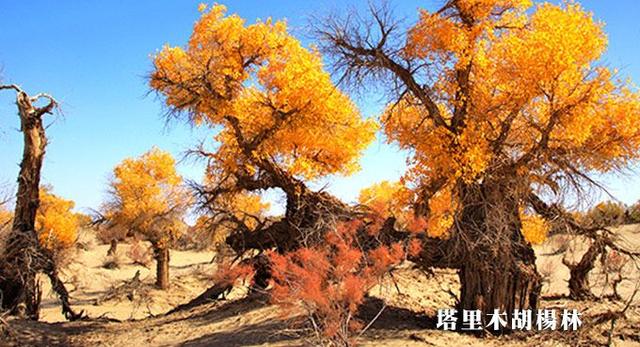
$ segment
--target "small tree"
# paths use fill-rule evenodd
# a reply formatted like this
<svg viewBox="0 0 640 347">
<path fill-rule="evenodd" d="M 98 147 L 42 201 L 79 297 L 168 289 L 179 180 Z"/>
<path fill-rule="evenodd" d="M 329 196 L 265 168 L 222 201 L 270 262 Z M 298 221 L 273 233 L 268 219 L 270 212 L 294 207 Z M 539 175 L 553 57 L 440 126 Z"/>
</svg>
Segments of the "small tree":
<svg viewBox="0 0 640 347">
<path fill-rule="evenodd" d="M 127 228 L 139 234 L 152 243 L 157 264 L 156 275 L 156 283 L 159 288 L 166 290 L 169 286 L 169 244 L 172 239 L 183 226 L 182 219 L 189 200 L 188 195 L 182 184 L 182 179 L 177 173 L 175 167 L 175 161 L 169 153 L 154 148 L 135 159 L 127 158 L 114 168 L 114 177 L 111 183 L 110 199 L 103 208 L 106 217 L 111 225 Z"/>
<path fill-rule="evenodd" d="M 628 279 L 624 275 L 625 266 L 630 263 L 631 258 L 619 252 L 612 250 L 613 251 L 605 252 L 601 257 L 602 269 L 606 280 L 605 285 L 610 284 L 612 289 L 611 297 L 615 300 L 621 300 L 621 297 L 618 291 L 618 287 L 623 280 Z"/>
<path fill-rule="evenodd" d="M 207 10 L 205 5 L 187 44 L 179 47 L 164 47 L 155 57 L 153 71 L 150 76 L 150 86 L 161 95 L 172 114 L 185 116 L 192 123 L 211 127 L 217 145 L 214 153 L 199 149 L 193 151 L 208 160 L 207 183 L 198 190 L 202 206 L 221 205 L 215 201 L 248 192 L 260 193 L 268 189 L 280 189 L 286 196 L 286 210 L 282 219 L 271 223 L 258 223 L 255 229 L 239 220 L 234 233 L 227 238 L 227 243 L 238 255 L 250 250 L 264 251 L 275 248 L 282 252 L 297 248 L 304 243 L 322 240 L 324 217 L 343 218 L 352 214 L 351 208 L 325 192 L 315 192 L 307 187 L 306 182 L 337 174 L 350 174 L 358 169 L 358 159 L 368 144 L 375 138 L 376 121 L 364 119 L 356 107 L 346 95 L 337 89 L 330 76 L 324 69 L 321 57 L 316 50 L 306 48 L 288 32 L 285 21 L 265 20 L 250 24 L 235 14 L 227 15 L 225 6 L 217 5 Z M 265 262 L 255 261 L 257 268 L 254 284 L 258 287 L 265 286 L 269 276 Z M 207 290 L 215 296 L 219 291 Z"/>
<path fill-rule="evenodd" d="M 10 224 L 13 218 L 13 215 L 10 210 L 9 210 L 3 207 L 5 206 L 0 206 L 0 231 L 5 230 Z"/>
<path fill-rule="evenodd" d="M 2 185 L 0 188 L 0 231 L 4 230 L 5 227 L 8 226 L 13 218 L 12 214 L 8 206 L 13 197 L 9 192 L 8 186 Z"/>
</svg>

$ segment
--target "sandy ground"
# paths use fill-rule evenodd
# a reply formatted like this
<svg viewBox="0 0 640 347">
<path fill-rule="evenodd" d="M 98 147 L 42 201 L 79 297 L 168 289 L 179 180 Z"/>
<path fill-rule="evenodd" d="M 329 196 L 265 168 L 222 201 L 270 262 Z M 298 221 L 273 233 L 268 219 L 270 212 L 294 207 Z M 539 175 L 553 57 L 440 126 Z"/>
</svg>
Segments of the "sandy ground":
<svg viewBox="0 0 640 347">
<path fill-rule="evenodd" d="M 210 264 L 213 252 L 171 252 L 171 288 L 167 292 L 154 289 L 154 263 L 147 268 L 134 264 L 124 255 L 120 269 L 103 269 L 108 246 L 100 245 L 88 251 L 79 250 L 63 273 L 75 308 L 84 310 L 93 320 L 77 322 L 64 322 L 54 295 L 45 285 L 41 322 L 10 320 L 0 345 L 41 346 L 257 346 L 285 346 L 310 344 L 298 330 L 289 328 L 282 313 L 260 296 L 246 297 L 243 287 L 235 290 L 225 300 L 185 311 L 166 315 L 164 313 L 198 295 L 210 285 L 215 266 Z M 374 289 L 361 314 L 366 319 L 375 316 L 385 302 L 387 307 L 361 340 L 365 346 L 544 346 L 607 345 L 610 323 L 595 325 L 595 319 L 604 312 L 621 309 L 626 303 L 607 300 L 576 302 L 560 297 L 568 293 L 566 281 L 569 277 L 568 269 L 561 264 L 562 255 L 553 255 L 560 247 L 567 247 L 571 255 L 578 258 L 585 249 L 585 241 L 554 237 L 536 248 L 539 269 L 547 278 L 543 290 L 542 308 L 574 308 L 582 312 L 585 326 L 575 333 L 520 333 L 507 336 L 480 338 L 472 335 L 436 330 L 434 317 L 437 309 L 453 306 L 454 300 L 448 292 L 456 292 L 459 286 L 455 272 L 440 270 L 429 276 L 406 264 L 382 285 Z M 618 346 L 640 346 L 640 296 L 626 314 L 627 318 L 617 320 L 612 344 Z M 105 299 L 116 288 L 132 278 L 138 270 L 144 285 L 133 295 Z M 619 234 L 630 247 L 640 247 L 640 226 L 628 226 L 621 229 Z M 628 278 L 620 285 L 620 292 L 624 299 L 632 293 L 639 280 L 638 272 L 630 268 L 625 271 Z M 594 293 L 598 295 L 610 293 L 610 288 L 603 286 L 604 276 L 599 266 L 591 278 Z M 118 250 L 123 255 L 128 252 L 128 245 L 121 245 Z"/>
<path fill-rule="evenodd" d="M 214 252 L 171 251 L 170 268 L 171 288 L 167 292 L 156 289 L 153 284 L 155 280 L 155 263 L 151 262 L 147 267 L 133 264 L 128 256 L 130 245 L 120 244 L 117 251 L 121 263 L 119 269 L 107 269 L 102 266 L 108 259 L 107 255 L 108 245 L 100 245 L 89 251 L 78 251 L 74 256 L 74 261 L 61 271 L 74 302 L 74 309 L 83 310 L 91 317 L 111 318 L 120 320 L 139 319 L 164 313 L 176 306 L 188 301 L 205 290 L 211 284 L 211 276 L 215 271 L 215 266 L 210 264 Z M 41 315 L 41 320 L 48 322 L 60 322 L 65 320 L 61 313 L 56 295 L 52 291 L 48 281 L 43 280 L 43 293 L 45 293 Z M 140 289 L 147 294 L 138 293 L 132 300 L 125 297 L 107 298 L 114 288 L 133 278 L 138 270 L 144 286 Z"/>
</svg>

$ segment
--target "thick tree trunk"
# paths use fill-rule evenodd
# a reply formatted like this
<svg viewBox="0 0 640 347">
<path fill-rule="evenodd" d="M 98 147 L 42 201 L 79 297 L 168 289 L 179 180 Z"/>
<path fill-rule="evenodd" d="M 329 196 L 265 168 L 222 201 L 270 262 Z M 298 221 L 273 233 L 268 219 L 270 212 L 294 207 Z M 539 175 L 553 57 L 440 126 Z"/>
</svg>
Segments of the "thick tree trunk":
<svg viewBox="0 0 640 347">
<path fill-rule="evenodd" d="M 593 295 L 590 290 L 588 276 L 590 272 L 594 267 L 597 259 L 604 251 L 604 244 L 598 240 L 595 240 L 583 255 L 578 263 L 574 264 L 570 263 L 565 259 L 562 260 L 563 264 L 569 268 L 570 272 L 569 286 L 570 298 L 576 300 L 584 300 L 593 298 Z"/>
<path fill-rule="evenodd" d="M 460 300 L 460 309 L 473 310 L 481 310 L 485 318 L 496 309 L 507 314 L 507 329 L 509 329 L 510 318 L 514 310 L 536 310 L 540 291 L 540 279 L 536 271 L 534 250 L 527 251 L 519 257 L 513 254 L 505 254 L 493 256 L 471 256 L 459 271 L 461 287 Z"/>
<path fill-rule="evenodd" d="M 168 289 L 170 284 L 169 275 L 169 268 L 170 256 L 168 247 L 155 244 L 154 246 L 154 250 L 156 262 L 156 283 L 157 287 L 164 290 Z"/>
<path fill-rule="evenodd" d="M 452 241 L 464 249 L 463 263 L 459 271 L 461 286 L 459 310 L 481 310 L 486 321 L 495 309 L 507 313 L 507 324 L 503 330 L 511 330 L 511 318 L 514 310 L 532 310 L 536 312 L 541 285 L 541 279 L 535 266 L 535 254 L 531 246 L 524 238 L 520 230 L 518 202 L 509 196 L 510 189 L 494 184 L 485 183 L 481 185 L 476 184 L 462 188 L 461 200 L 464 205 Z"/>
</svg>

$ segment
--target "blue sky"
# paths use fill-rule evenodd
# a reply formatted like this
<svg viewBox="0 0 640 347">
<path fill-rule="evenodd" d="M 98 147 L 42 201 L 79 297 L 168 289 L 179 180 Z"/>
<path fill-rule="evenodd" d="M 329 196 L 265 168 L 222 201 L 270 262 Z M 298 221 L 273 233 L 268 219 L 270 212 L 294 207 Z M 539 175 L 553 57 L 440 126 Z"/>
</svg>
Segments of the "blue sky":
<svg viewBox="0 0 640 347">
<path fill-rule="evenodd" d="M 175 0 L 133 1 L 28 1 L 0 0 L 0 63 L 3 82 L 19 83 L 29 93 L 49 92 L 61 102 L 64 116 L 55 120 L 48 130 L 50 141 L 43 170 L 43 183 L 51 184 L 58 195 L 75 200 L 79 209 L 98 207 L 103 198 L 111 170 L 122 158 L 139 155 L 155 145 L 180 157 L 183 152 L 211 134 L 208 129 L 194 128 L 179 122 L 166 123 L 163 118 L 161 101 L 149 94 L 145 76 L 151 69 L 151 55 L 165 44 L 180 45 L 185 43 L 198 16 L 197 6 L 200 1 Z M 640 78 L 640 3 L 634 0 L 604 1 L 581 1 L 585 8 L 594 12 L 595 17 L 605 22 L 610 44 L 604 63 L 616 67 L 637 83 Z M 366 8 L 367 1 L 275 1 L 229 1 L 225 3 L 231 13 L 237 13 L 251 22 L 257 18 L 287 19 L 292 32 L 306 43 L 305 29 L 310 16 L 344 12 L 348 8 Z M 397 179 L 405 169 L 403 155 L 379 138 L 366 152 L 362 160 L 363 171 L 347 178 L 332 178 L 320 184 L 347 201 L 353 201 L 361 188 L 383 179 Z M 17 175 L 22 143 L 13 95 L 5 91 L 0 96 L 0 183 L 14 183 Z M 602 177 L 616 197 L 627 203 L 640 199 L 640 188 L 635 173 L 624 177 Z M 417 18 L 417 7 L 434 8 L 444 1 L 411 1 L 389 0 L 396 13 L 411 22 Z M 376 116 L 383 104 L 374 94 L 354 99 L 366 116 Z M 199 180 L 203 171 L 202 165 L 188 161 L 180 163 L 179 170 L 186 177 Z"/>
</svg>

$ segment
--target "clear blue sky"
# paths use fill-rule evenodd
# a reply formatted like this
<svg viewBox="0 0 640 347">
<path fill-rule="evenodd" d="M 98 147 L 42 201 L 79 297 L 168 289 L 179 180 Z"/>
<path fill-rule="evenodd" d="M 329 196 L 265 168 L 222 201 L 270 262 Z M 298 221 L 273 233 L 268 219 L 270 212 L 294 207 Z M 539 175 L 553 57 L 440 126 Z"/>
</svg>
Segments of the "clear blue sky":
<svg viewBox="0 0 640 347">
<path fill-rule="evenodd" d="M 0 0 L 0 60 L 3 82 L 17 83 L 30 93 L 47 91 L 61 101 L 64 117 L 55 121 L 48 130 L 50 141 L 43 171 L 43 182 L 53 185 L 55 193 L 76 201 L 78 209 L 98 207 L 103 198 L 111 168 L 124 158 L 138 155 L 155 145 L 180 157 L 182 152 L 210 134 L 206 129 L 193 129 L 182 123 L 174 122 L 167 125 L 162 117 L 161 102 L 152 95 L 146 96 L 148 89 L 144 76 L 151 70 L 151 55 L 165 44 L 180 45 L 185 43 L 198 16 L 197 6 L 200 1 L 175 0 L 133 1 L 36 1 Z M 640 3 L 635 0 L 602 1 L 591 0 L 580 2 L 598 18 L 605 22 L 610 44 L 605 63 L 617 67 L 636 82 L 640 82 Z M 251 22 L 257 18 L 286 18 L 293 33 L 304 40 L 305 28 L 310 16 L 342 12 L 349 7 L 366 8 L 367 1 L 277 1 L 230 1 L 225 3 L 231 13 L 237 13 Z M 328 184 L 328 189 L 346 201 L 353 201 L 362 187 L 384 179 L 397 179 L 405 169 L 403 155 L 380 139 L 367 150 L 362 162 L 363 171 L 347 178 L 333 178 L 318 185 Z M 0 183 L 15 182 L 22 148 L 13 96 L 5 91 L 0 96 Z M 608 177 L 604 179 L 616 197 L 627 203 L 639 200 L 640 190 L 636 174 L 626 178 Z M 435 8 L 444 1 L 411 1 L 389 0 L 397 14 L 411 21 L 416 20 L 418 7 Z M 374 96 L 355 98 L 366 116 L 375 116 L 382 106 L 380 100 Z M 178 167 L 185 178 L 200 179 L 203 166 L 185 161 Z"/>
</svg>

